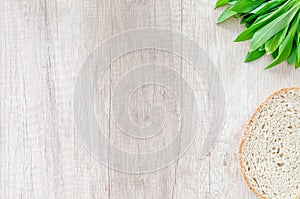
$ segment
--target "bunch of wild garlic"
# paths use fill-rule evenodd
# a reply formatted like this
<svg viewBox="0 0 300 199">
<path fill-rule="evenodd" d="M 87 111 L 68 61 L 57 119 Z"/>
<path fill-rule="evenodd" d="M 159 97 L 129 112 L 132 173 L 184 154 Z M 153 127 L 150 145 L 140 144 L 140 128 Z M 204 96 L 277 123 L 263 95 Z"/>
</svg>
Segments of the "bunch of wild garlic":
<svg viewBox="0 0 300 199">
<path fill-rule="evenodd" d="M 265 68 L 268 69 L 277 65 L 286 60 L 287 60 L 288 64 L 294 64 L 296 69 L 300 67 L 300 0 L 218 0 L 215 7 L 219 7 L 228 4 L 229 5 L 220 16 L 217 21 L 218 24 L 232 17 L 241 17 L 241 23 L 246 25 L 246 29 L 234 40 L 237 42 L 248 40 L 250 40 L 250 44 L 249 51 L 244 62 L 249 62 L 257 59 L 261 57 L 265 54 L 272 54 L 274 61 Z"/>
</svg>

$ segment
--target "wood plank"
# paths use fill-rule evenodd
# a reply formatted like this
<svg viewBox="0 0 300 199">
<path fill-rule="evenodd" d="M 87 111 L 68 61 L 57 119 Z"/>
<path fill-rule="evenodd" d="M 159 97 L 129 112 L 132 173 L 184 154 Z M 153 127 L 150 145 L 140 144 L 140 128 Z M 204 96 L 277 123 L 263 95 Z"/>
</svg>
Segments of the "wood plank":
<svg viewBox="0 0 300 199">
<path fill-rule="evenodd" d="M 35 1 L 28 0 L 16 1 L 2 0 L 0 4 L 1 49 L 0 54 L 1 65 L 0 76 L 0 198 L 77 198 L 210 198 L 243 198 L 252 199 L 256 198 L 248 189 L 241 176 L 237 158 L 237 151 L 244 126 L 257 105 L 272 92 L 283 87 L 299 85 L 299 72 L 284 64 L 267 71 L 263 70 L 264 66 L 271 61 L 269 56 L 249 64 L 242 63 L 249 44 L 232 42 L 236 36 L 243 28 L 236 19 L 217 26 L 214 22 L 223 9 L 214 10 L 214 2 L 206 0 L 125 0 L 99 1 L 95 0 Z M 205 135 L 198 134 L 195 141 L 184 155 L 168 167 L 148 173 L 130 174 L 111 169 L 100 163 L 90 154 L 78 134 L 73 114 L 73 101 L 74 85 L 80 69 L 90 53 L 104 41 L 121 32 L 144 27 L 158 27 L 178 32 L 197 42 L 207 54 L 215 65 L 223 82 L 226 98 L 226 118 L 223 131 L 218 143 L 206 158 L 200 159 L 201 148 Z M 180 124 L 176 107 L 176 101 L 172 93 L 158 85 L 150 85 L 137 90 L 129 107 L 132 118 L 137 124 L 144 125 L 149 121 L 149 111 L 154 104 L 159 103 L 166 107 L 169 116 L 162 135 L 150 141 L 138 141 L 122 135 L 112 117 L 111 102 L 111 95 L 120 79 L 133 68 L 143 64 L 153 62 L 166 65 L 175 70 L 191 84 L 201 102 L 206 100 L 210 93 L 201 75 L 196 72 L 191 64 L 177 56 L 160 50 L 147 49 L 129 53 L 115 60 L 98 81 L 98 88 L 96 96 L 96 112 L 100 126 L 104 129 L 111 143 L 126 151 L 140 153 L 159 149 L 172 141 Z M 210 115 L 202 109 L 201 118 L 205 121 L 209 121 Z M 197 128 L 207 129 L 207 123 L 202 123 Z M 161 73 L 157 71 L 152 75 L 157 76 Z"/>
</svg>

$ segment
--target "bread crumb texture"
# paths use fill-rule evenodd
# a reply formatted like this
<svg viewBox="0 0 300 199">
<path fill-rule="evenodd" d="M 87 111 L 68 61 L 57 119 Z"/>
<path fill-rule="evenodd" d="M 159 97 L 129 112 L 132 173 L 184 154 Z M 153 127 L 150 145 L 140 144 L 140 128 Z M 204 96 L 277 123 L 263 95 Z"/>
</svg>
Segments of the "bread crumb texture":
<svg viewBox="0 0 300 199">
<path fill-rule="evenodd" d="M 299 199 L 300 193 L 300 120 L 300 89 L 296 88 L 291 88 L 278 91 L 273 94 L 259 107 L 250 120 L 245 130 L 244 136 L 240 148 L 240 163 L 244 178 L 251 190 L 255 192 L 260 198 L 271 199 Z"/>
</svg>

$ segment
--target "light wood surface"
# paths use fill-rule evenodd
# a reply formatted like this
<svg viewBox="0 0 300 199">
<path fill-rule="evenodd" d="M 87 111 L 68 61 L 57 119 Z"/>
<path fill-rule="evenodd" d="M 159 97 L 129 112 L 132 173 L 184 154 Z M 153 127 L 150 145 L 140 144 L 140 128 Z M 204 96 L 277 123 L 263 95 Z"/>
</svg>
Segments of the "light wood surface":
<svg viewBox="0 0 300 199">
<path fill-rule="evenodd" d="M 247 120 L 255 109 L 271 92 L 284 87 L 300 85 L 299 72 L 284 64 L 264 72 L 264 67 L 272 58 L 266 57 L 249 64 L 244 64 L 243 60 L 247 50 L 247 43 L 232 43 L 234 39 L 243 28 L 236 19 L 217 26 L 214 22 L 223 9 L 214 10 L 214 2 L 207 0 L 62 0 L 41 1 L 23 0 L 0 0 L 0 33 L 1 37 L 0 67 L 0 198 L 104 198 L 128 199 L 145 198 L 166 198 L 252 199 L 256 198 L 248 189 L 242 178 L 238 164 L 237 153 L 240 139 Z M 186 154 L 168 167 L 145 174 L 130 174 L 109 169 L 94 159 L 84 146 L 77 133 L 73 115 L 72 101 L 75 81 L 81 66 L 93 49 L 113 35 L 127 30 L 144 27 L 159 27 L 179 32 L 196 41 L 207 53 L 216 66 L 223 82 L 226 96 L 226 115 L 224 127 L 218 143 L 205 159 L 199 158 L 198 147 L 201 141 L 195 141 Z M 185 71 L 190 81 L 201 83 L 201 77 L 194 73 L 185 62 L 168 54 L 153 49 L 127 54 L 115 61 L 99 81 L 97 98 L 105 103 L 96 105 L 97 111 L 102 105 L 106 115 L 98 122 L 105 129 L 117 129 L 108 119 L 110 112 L 105 100 L 110 100 L 109 95 L 110 90 L 131 67 L 152 60 L 170 65 L 179 70 Z M 132 105 L 133 119 L 138 123 L 142 123 L 146 120 L 144 110 L 158 101 L 168 106 L 173 103 L 171 94 L 167 93 L 165 98 L 160 97 L 163 88 L 149 86 L 136 95 Z M 155 146 L 128 142 L 121 137 L 111 134 L 111 142 L 130 151 L 136 152 L 141 149 L 154 150 L 165 142 L 156 141 Z M 171 108 L 171 124 L 166 131 L 169 140 L 176 125 L 176 112 Z M 150 99 L 141 107 L 144 98 Z"/>
</svg>

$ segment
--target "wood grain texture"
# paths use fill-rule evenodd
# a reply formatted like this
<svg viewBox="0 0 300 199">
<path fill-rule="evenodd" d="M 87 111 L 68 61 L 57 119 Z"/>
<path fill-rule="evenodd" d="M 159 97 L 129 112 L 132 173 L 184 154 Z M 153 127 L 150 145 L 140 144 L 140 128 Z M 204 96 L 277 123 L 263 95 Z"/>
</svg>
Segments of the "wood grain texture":
<svg viewBox="0 0 300 199">
<path fill-rule="evenodd" d="M 43 1 L 21 0 L 0 0 L 0 26 L 1 44 L 0 58 L 1 62 L 0 83 L 0 198 L 113 198 L 117 199 L 164 198 L 252 199 L 256 198 L 248 189 L 241 176 L 237 156 L 239 143 L 245 124 L 253 111 L 270 93 L 283 87 L 300 85 L 299 78 L 300 72 L 284 64 L 264 72 L 263 67 L 272 60 L 268 56 L 249 64 L 244 64 L 243 60 L 247 50 L 247 43 L 233 43 L 234 38 L 243 28 L 236 19 L 218 26 L 214 23 L 222 9 L 214 10 L 214 2 L 206 0 L 64 0 Z M 184 156 L 168 167 L 157 171 L 145 174 L 128 174 L 109 169 L 95 160 L 85 148 L 76 131 L 76 125 L 74 121 L 72 104 L 74 84 L 81 66 L 94 48 L 113 35 L 127 30 L 143 27 L 160 27 L 179 32 L 189 37 L 201 45 L 218 69 L 224 85 L 227 103 L 224 129 L 217 145 L 205 159 L 200 159 L 197 140 Z M 98 92 L 109 93 L 120 77 L 134 65 L 153 60 L 170 65 L 185 74 L 191 81 L 202 82 L 184 61 L 159 51 L 150 50 L 129 54 L 115 61 L 99 82 Z M 133 102 L 132 107 L 136 122 L 143 122 L 145 114 L 139 107 L 143 95 L 149 100 L 145 107 L 150 106 L 157 101 L 162 102 L 170 98 L 163 99 L 159 97 L 163 89 L 155 86 L 140 90 Z M 122 147 L 132 146 L 126 149 L 135 151 L 147 146 L 123 142 L 112 134 L 111 141 Z M 113 123 L 105 122 L 103 128 L 116 128 Z M 104 120 L 110 116 L 109 106 L 103 105 L 107 114 Z M 99 99 L 109 100 L 105 95 L 98 94 Z"/>
</svg>

